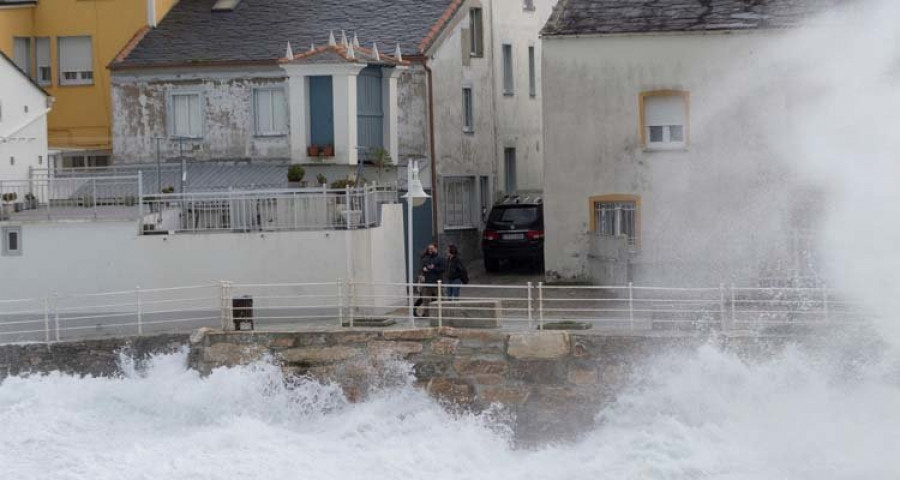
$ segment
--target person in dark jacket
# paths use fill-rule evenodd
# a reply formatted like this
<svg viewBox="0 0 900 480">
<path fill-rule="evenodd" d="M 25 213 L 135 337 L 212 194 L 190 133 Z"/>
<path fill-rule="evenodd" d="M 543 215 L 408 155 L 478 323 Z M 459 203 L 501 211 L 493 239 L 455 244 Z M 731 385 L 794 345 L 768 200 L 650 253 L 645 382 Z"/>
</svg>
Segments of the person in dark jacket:
<svg viewBox="0 0 900 480">
<path fill-rule="evenodd" d="M 438 248 L 436 244 L 430 244 L 421 259 L 421 266 L 420 271 L 426 285 L 422 288 L 421 295 L 423 309 L 423 316 L 430 316 L 430 304 L 437 296 L 437 282 L 442 280 L 445 269 L 445 263 L 443 259 L 439 254 Z"/>
<path fill-rule="evenodd" d="M 448 248 L 447 253 L 447 294 L 448 300 L 459 300 L 461 285 L 468 283 L 468 273 L 464 264 L 459 255 L 458 249 L 456 245 L 451 244 Z"/>
</svg>

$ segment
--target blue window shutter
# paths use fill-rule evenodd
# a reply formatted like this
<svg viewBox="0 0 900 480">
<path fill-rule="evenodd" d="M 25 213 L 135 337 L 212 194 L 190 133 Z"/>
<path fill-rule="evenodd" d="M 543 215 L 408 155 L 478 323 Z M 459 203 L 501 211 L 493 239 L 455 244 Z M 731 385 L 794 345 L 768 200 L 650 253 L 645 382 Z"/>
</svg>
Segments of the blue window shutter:
<svg viewBox="0 0 900 480">
<path fill-rule="evenodd" d="M 331 76 L 311 76 L 309 79 L 310 101 L 310 120 L 311 144 L 320 146 L 333 145 L 334 141 L 333 85 Z"/>
</svg>

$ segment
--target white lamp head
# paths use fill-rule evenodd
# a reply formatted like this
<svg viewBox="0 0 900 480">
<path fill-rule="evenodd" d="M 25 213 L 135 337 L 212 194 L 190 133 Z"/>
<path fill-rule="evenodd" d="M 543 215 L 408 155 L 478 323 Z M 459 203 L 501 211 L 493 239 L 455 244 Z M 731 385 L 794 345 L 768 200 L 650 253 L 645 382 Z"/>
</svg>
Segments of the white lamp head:
<svg viewBox="0 0 900 480">
<path fill-rule="evenodd" d="M 420 206 L 425 203 L 425 200 L 431 197 L 424 190 L 419 175 L 418 162 L 412 162 L 409 167 L 407 191 L 407 194 L 402 197 L 411 201 L 413 206 Z"/>
</svg>

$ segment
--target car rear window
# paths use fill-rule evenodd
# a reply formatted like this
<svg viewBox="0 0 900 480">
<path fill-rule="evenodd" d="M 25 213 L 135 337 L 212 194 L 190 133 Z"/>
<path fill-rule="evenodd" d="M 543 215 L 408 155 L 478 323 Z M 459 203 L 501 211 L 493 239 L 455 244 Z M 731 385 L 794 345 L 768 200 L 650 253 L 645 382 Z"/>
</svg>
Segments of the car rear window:
<svg viewBox="0 0 900 480">
<path fill-rule="evenodd" d="M 539 220 L 539 216 L 538 207 L 518 207 L 496 208 L 492 210 L 488 223 L 490 224 L 504 226 L 514 225 L 524 228 L 534 226 Z"/>
</svg>

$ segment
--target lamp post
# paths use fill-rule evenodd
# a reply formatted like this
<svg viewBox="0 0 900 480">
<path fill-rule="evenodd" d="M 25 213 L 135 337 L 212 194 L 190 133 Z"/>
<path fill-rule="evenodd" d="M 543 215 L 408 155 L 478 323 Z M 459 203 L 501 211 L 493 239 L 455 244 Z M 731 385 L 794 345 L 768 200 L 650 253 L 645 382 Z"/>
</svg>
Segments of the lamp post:
<svg viewBox="0 0 900 480">
<path fill-rule="evenodd" d="M 408 261 L 408 280 L 409 284 L 408 295 L 408 315 L 411 326 L 415 327 L 414 310 L 414 285 L 416 282 L 414 275 L 414 257 L 413 234 L 413 208 L 424 204 L 425 200 L 430 197 L 423 189 L 419 175 L 418 162 L 413 161 L 407 168 L 407 193 L 402 197 L 406 199 L 407 207 L 408 228 L 407 235 Z"/>
</svg>

